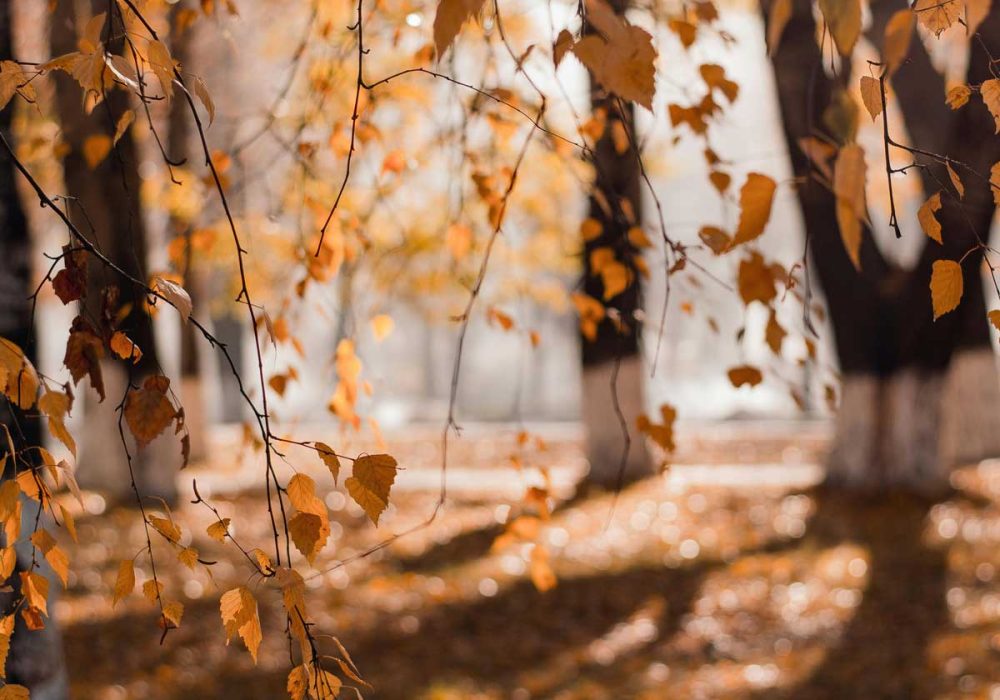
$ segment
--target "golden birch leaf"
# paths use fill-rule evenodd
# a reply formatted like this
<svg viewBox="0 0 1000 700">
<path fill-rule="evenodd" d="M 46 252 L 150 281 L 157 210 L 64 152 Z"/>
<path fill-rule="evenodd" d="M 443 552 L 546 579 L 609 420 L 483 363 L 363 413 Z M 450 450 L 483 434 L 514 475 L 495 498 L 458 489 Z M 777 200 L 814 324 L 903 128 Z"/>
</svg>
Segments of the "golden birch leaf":
<svg viewBox="0 0 1000 700">
<path fill-rule="evenodd" d="M 952 110 L 956 110 L 967 104 L 972 93 L 971 89 L 966 85 L 958 85 L 950 89 L 946 96 L 946 102 Z"/>
<path fill-rule="evenodd" d="M 127 425 L 141 447 L 147 444 L 161 434 L 164 430 L 177 416 L 177 411 L 166 394 L 169 387 L 169 379 L 161 375 L 152 375 L 144 381 L 142 388 L 130 390 L 125 402 L 124 415 Z"/>
<path fill-rule="evenodd" d="M 153 515 L 149 515 L 147 519 L 150 525 L 158 532 L 172 543 L 178 543 L 182 534 L 180 529 L 171 519 L 163 518 Z"/>
<path fill-rule="evenodd" d="M 951 166 L 950 162 L 946 162 L 946 169 L 952 184 L 958 194 L 960 199 L 964 199 L 965 188 L 958 174 Z"/>
<path fill-rule="evenodd" d="M 215 118 L 216 112 L 215 104 L 210 94 L 204 81 L 199 77 L 195 77 L 193 83 L 193 89 L 195 94 L 206 109 L 209 115 L 209 126 L 213 123 Z"/>
<path fill-rule="evenodd" d="M 918 211 L 918 220 L 925 234 L 930 238 L 940 244 L 943 242 L 941 235 L 942 227 L 934 214 L 941 209 L 941 192 L 939 191 L 925 201 Z"/>
<path fill-rule="evenodd" d="M 16 684 L 5 684 L 0 690 L 0 700 L 29 700 L 30 696 L 30 693 L 28 688 L 22 685 Z"/>
<path fill-rule="evenodd" d="M 84 158 L 89 168 L 93 171 L 107 157 L 111 150 L 113 144 L 111 138 L 104 134 L 95 134 L 87 137 L 82 146 L 82 150 Z"/>
<path fill-rule="evenodd" d="M 965 0 L 965 22 L 967 35 L 971 36 L 975 34 L 981 24 L 989 14 L 991 10 L 992 0 Z"/>
<path fill-rule="evenodd" d="M 13 574 L 16 563 L 16 551 L 13 546 L 8 546 L 0 550 L 0 582 L 6 582 Z"/>
<path fill-rule="evenodd" d="M 391 486 L 394 482 L 397 470 L 397 462 L 392 456 L 385 454 L 359 456 L 354 464 L 351 477 L 344 482 L 350 495 L 364 510 L 377 527 L 379 517 L 388 505 Z"/>
<path fill-rule="evenodd" d="M 12 614 L 0 618 L 0 678 L 6 679 L 6 667 L 7 659 L 9 654 L 11 639 L 14 632 L 15 622 L 15 616 Z"/>
<path fill-rule="evenodd" d="M 60 548 L 51 534 L 43 528 L 39 528 L 31 536 L 30 541 L 44 556 L 46 560 L 60 579 L 64 587 L 68 586 L 69 559 L 65 551 Z"/>
<path fill-rule="evenodd" d="M 453 43 L 465 22 L 471 19 L 480 12 L 484 4 L 484 0 L 439 0 L 434 21 L 433 30 L 436 54 L 439 61 Z"/>
<path fill-rule="evenodd" d="M 42 614 L 47 616 L 47 600 L 49 588 L 49 581 L 44 576 L 32 570 L 32 572 L 20 572 L 21 584 L 21 590 L 28 604 L 32 607 L 36 609 Z"/>
<path fill-rule="evenodd" d="M 257 603 L 251 591 L 242 585 L 223 594 L 220 599 L 220 611 L 228 642 L 232 637 L 237 635 L 241 638 L 256 664 L 258 650 L 263 637 L 258 612 Z"/>
<path fill-rule="evenodd" d="M 325 522 L 324 517 L 313 512 L 297 512 L 288 520 L 288 530 L 293 542 L 298 550 L 303 554 L 311 564 L 314 560 L 316 555 L 325 545 L 330 529 L 329 524 Z"/>
<path fill-rule="evenodd" d="M 951 260 L 937 260 L 933 263 L 930 284 L 934 320 L 958 307 L 963 293 L 963 274 L 960 264 Z"/>
<path fill-rule="evenodd" d="M 987 315 L 989 320 L 996 329 L 1000 332 L 1000 310 L 990 310 Z"/>
<path fill-rule="evenodd" d="M 740 216 L 737 229 L 729 248 L 754 240 L 763 233 L 770 217 L 776 185 L 775 181 L 766 175 L 752 172 L 748 174 L 747 179 L 740 191 Z"/>
<path fill-rule="evenodd" d="M 314 443 L 321 458 L 328 469 L 336 484 L 339 478 L 340 468 L 340 460 L 332 448 L 328 445 L 318 441 Z"/>
<path fill-rule="evenodd" d="M 850 55 L 860 34 L 862 17 L 860 0 L 819 0 L 819 7 L 840 54 L 844 56 Z"/>
<path fill-rule="evenodd" d="M 995 122 L 995 132 L 1000 134 L 1000 79 L 990 79 L 982 83 L 980 90 L 982 98 L 987 107 L 994 118 Z"/>
<path fill-rule="evenodd" d="M 748 385 L 752 387 L 760 384 L 763 378 L 761 371 L 757 368 L 750 365 L 742 365 L 728 370 L 728 377 L 733 386 L 738 388 L 744 385 Z"/>
<path fill-rule="evenodd" d="M 312 512 L 316 498 L 315 491 L 315 483 L 313 479 L 307 475 L 300 473 L 293 475 L 288 484 L 287 490 L 291 503 L 297 510 L 305 512 Z"/>
<path fill-rule="evenodd" d="M 916 0 L 911 9 L 916 15 L 919 22 L 929 31 L 938 36 L 959 19 L 963 4 L 960 0 Z"/>
<path fill-rule="evenodd" d="M 19 346 L 5 338 L 0 337 L 0 392 L 4 395 L 13 403 L 23 410 L 27 410 L 35 405 L 36 399 L 40 384 L 36 371 Z"/>
<path fill-rule="evenodd" d="M 866 215 L 865 190 L 866 168 L 863 149 L 858 144 L 850 144 L 841 148 L 836 161 L 834 173 L 834 193 L 836 197 L 836 214 L 842 240 L 849 257 L 856 269 L 860 270 L 860 250 L 862 234 L 862 220 Z"/>
<path fill-rule="evenodd" d="M 892 75 L 907 57 L 916 19 L 911 9 L 906 8 L 896 11 L 886 24 L 883 46 L 883 60 L 888 75 Z"/>
<path fill-rule="evenodd" d="M 150 66 L 160 83 L 165 97 L 169 100 L 173 95 L 173 84 L 175 63 L 171 57 L 168 49 L 163 43 L 157 40 L 153 40 L 149 44 L 147 59 Z"/>
<path fill-rule="evenodd" d="M 227 534 L 230 522 L 230 518 L 224 518 L 209 525 L 206 531 L 209 537 L 218 542 L 223 543 Z"/>
<path fill-rule="evenodd" d="M 170 304 L 176 308 L 181 317 L 184 322 L 188 320 L 191 314 L 193 306 L 190 296 L 184 288 L 177 284 L 161 277 L 157 277 L 153 279 L 152 288 L 164 297 Z"/>
<path fill-rule="evenodd" d="M 862 76 L 860 80 L 860 90 L 863 103 L 874 121 L 882 111 L 881 92 L 880 81 L 870 76 Z"/>
<path fill-rule="evenodd" d="M 143 354 L 140 348 L 122 331 L 116 331 L 112 336 L 109 342 L 110 348 L 115 355 L 122 359 L 130 360 L 136 365 L 141 359 Z"/>
<path fill-rule="evenodd" d="M 116 124 L 115 134 L 112 142 L 114 146 L 118 143 L 129 127 L 134 122 L 135 114 L 131 109 L 128 109 L 120 116 Z"/>
</svg>

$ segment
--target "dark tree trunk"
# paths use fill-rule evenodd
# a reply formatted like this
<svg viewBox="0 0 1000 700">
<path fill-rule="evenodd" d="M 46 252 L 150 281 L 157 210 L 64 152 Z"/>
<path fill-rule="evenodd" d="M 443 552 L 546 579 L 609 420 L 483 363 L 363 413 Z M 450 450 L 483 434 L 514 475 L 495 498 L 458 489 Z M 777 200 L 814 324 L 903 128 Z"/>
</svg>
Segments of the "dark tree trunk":
<svg viewBox="0 0 1000 700">
<path fill-rule="evenodd" d="M 983 257 L 974 253 L 964 258 L 965 292 L 960 308 L 934 322 L 928 287 L 932 261 L 942 258 L 958 260 L 971 248 L 977 233 L 986 239 L 993 208 L 989 190 L 968 180 L 965 207 L 975 224 L 962 223 L 962 213 L 948 195 L 942 215 L 944 246 L 926 241 L 917 265 L 909 272 L 896 268 L 883 257 L 868 230 L 864 232 L 859 273 L 848 260 L 836 223 L 834 194 L 815 179 L 813 169 L 798 143 L 803 137 L 816 136 L 835 143 L 838 139 L 824 127 L 822 117 L 838 87 L 824 69 L 810 1 L 795 0 L 793 15 L 772 58 L 783 122 L 814 267 L 827 300 L 842 377 L 841 407 L 828 464 L 829 480 L 867 488 L 898 484 L 931 492 L 946 487 L 949 471 L 958 464 L 1000 452 L 1000 421 L 989 407 L 1000 395 L 1000 388 L 989 340 L 979 268 Z M 891 80 L 913 144 L 931 152 L 945 152 L 986 172 L 996 157 L 991 119 L 984 109 L 970 104 L 954 118 L 944 103 L 944 80 L 934 70 L 921 41 L 914 35 L 908 59 Z M 893 0 L 882 0 L 873 5 L 872 42 L 880 46 L 886 20 L 904 4 Z M 941 188 L 940 173 L 922 169 L 923 183 L 929 195 Z M 985 71 L 989 62 L 975 54 L 969 71 Z M 871 163 L 868 177 L 885 177 L 881 163 Z M 981 30 L 986 34 L 996 22 L 995 16 Z"/>
<path fill-rule="evenodd" d="M 26 219 L 17 193 L 15 169 L 8 158 L 4 158 L 0 170 L 0 336 L 13 342 L 23 349 L 30 360 L 35 361 L 35 344 L 30 297 L 32 290 L 32 243 Z M 17 615 L 6 669 L 8 682 L 28 687 L 32 697 L 41 700 L 61 700 L 68 697 L 67 679 L 60 632 L 54 619 L 49 619 L 45 629 L 30 631 L 21 616 Z M 27 416 L 6 400 L 0 403 L 0 420 L 8 429 L 21 453 L 17 459 L 20 466 L 37 466 L 27 461 L 36 453 L 24 449 L 41 445 L 42 438 L 39 419 Z M 0 60 L 13 60 L 12 31 L 12 0 L 0 0 Z M 31 544 L 26 539 L 17 546 L 17 564 L 12 583 L 19 581 L 16 571 L 28 571 L 31 566 Z M 38 508 L 34 501 L 22 499 L 24 530 L 29 532 Z M 12 140 L 10 129 L 14 103 L 0 111 L 0 130 L 8 141 Z M 20 594 L 16 590 L 0 594 L 0 607 L 4 615 L 15 614 L 12 608 Z M 54 608 L 55 594 L 61 585 L 51 570 L 45 567 L 41 571 L 50 580 L 51 602 Z M 11 478 L 18 465 L 10 459 L 4 477 Z M 0 453 L 6 453 L 6 441 Z"/>
<path fill-rule="evenodd" d="M 595 148 L 595 183 L 588 214 L 602 225 L 601 235 L 583 244 L 583 291 L 595 300 L 604 301 L 603 279 L 592 266 L 591 253 L 600 247 L 614 250 L 616 260 L 627 267 L 631 280 L 626 290 L 605 302 L 610 314 L 598 325 L 596 339 L 582 338 L 583 383 L 583 421 L 588 434 L 589 481 L 605 487 L 615 487 L 653 473 L 649 456 L 636 427 L 637 418 L 643 411 L 643 374 L 640 353 L 640 331 L 636 313 L 641 307 L 639 271 L 633 260 L 641 252 L 629 242 L 628 231 L 632 226 L 641 225 L 641 192 L 639 163 L 632 148 L 618 150 L 615 143 L 616 122 L 623 124 L 627 133 L 634 134 L 634 109 L 632 105 L 609 95 L 591 78 L 591 101 L 594 114 L 603 109 L 607 116 L 606 127 Z M 612 0 L 611 5 L 622 15 L 628 5 L 624 0 Z"/>
<path fill-rule="evenodd" d="M 83 152 L 87 138 L 97 135 L 113 136 L 119 118 L 130 106 L 130 96 L 109 83 L 103 101 L 87 113 L 80 86 L 69 75 L 55 72 L 56 104 L 67 152 L 63 159 L 65 186 L 70 197 L 69 214 L 75 225 L 88 234 L 97 247 L 128 274 L 143 281 L 147 279 L 147 234 L 140 203 L 139 153 L 130 128 L 101 163 L 90 169 Z M 130 305 L 131 311 L 120 326 L 141 349 L 143 357 L 136 367 L 124 361 L 102 363 L 108 399 L 98 406 L 93 392 L 86 393 L 88 424 L 81 447 L 80 483 L 127 499 L 130 490 L 128 473 L 118 436 L 118 418 L 114 410 L 126 388 L 126 375 L 135 382 L 147 374 L 160 372 L 152 320 L 145 311 L 143 292 L 91 259 L 84 312 L 92 319 L 101 319 L 102 298 L 108 287 L 118 287 L 120 305 Z M 143 495 L 174 500 L 173 467 L 167 453 L 181 451 L 172 438 L 161 437 L 139 452 L 132 448 L 134 469 Z M 87 2 L 60 2 L 53 16 L 50 38 L 54 56 L 74 51 L 83 23 L 90 15 L 79 16 L 76 11 L 81 8 L 94 15 L 108 10 L 106 2 L 91 0 Z M 112 36 L 122 34 L 117 11 L 107 19 L 112 23 Z M 111 50 L 121 51 L 120 43 Z"/>
</svg>

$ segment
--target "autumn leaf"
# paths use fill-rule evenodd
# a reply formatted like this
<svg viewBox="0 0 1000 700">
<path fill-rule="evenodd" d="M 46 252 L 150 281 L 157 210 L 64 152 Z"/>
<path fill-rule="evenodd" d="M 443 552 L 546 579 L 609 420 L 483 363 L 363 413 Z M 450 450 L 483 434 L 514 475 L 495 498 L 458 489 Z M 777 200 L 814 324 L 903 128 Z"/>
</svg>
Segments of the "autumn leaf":
<svg viewBox="0 0 1000 700">
<path fill-rule="evenodd" d="M 958 0 L 916 0 L 911 9 L 916 15 L 919 22 L 930 32 L 938 36 L 959 19 L 963 3 Z"/>
<path fill-rule="evenodd" d="M 338 457 L 332 448 L 328 445 L 318 441 L 314 443 L 318 453 L 330 472 L 335 484 L 337 483 L 340 471 L 340 462 Z"/>
<path fill-rule="evenodd" d="M 35 571 L 25 572 L 25 571 L 20 572 L 21 586 L 21 590 L 25 598 L 28 605 L 36 609 L 43 615 L 48 616 L 47 609 L 47 601 L 49 589 L 49 581 L 41 574 Z"/>
<path fill-rule="evenodd" d="M 83 154 L 89 168 L 93 170 L 105 159 L 110 152 L 112 147 L 112 139 L 108 136 L 104 134 L 90 135 L 85 139 L 82 148 Z"/>
<path fill-rule="evenodd" d="M 553 56 L 554 66 L 558 67 L 568 51 L 571 49 L 574 42 L 574 37 L 568 30 L 562 29 L 557 36 L 556 40 L 553 44 Z"/>
<path fill-rule="evenodd" d="M 123 331 L 116 331 L 112 336 L 109 342 L 109 346 L 114 354 L 122 359 L 131 360 L 133 364 L 138 364 L 142 357 L 142 351 Z"/>
<path fill-rule="evenodd" d="M 957 173 L 952 167 L 950 162 L 945 162 L 946 169 L 952 184 L 959 196 L 959 199 L 964 199 L 965 188 L 960 178 Z"/>
<path fill-rule="evenodd" d="M 9 683 L 0 688 L 0 700 L 29 700 L 30 696 L 29 688 L 18 684 L 9 684 Z"/>
<path fill-rule="evenodd" d="M 969 100 L 972 93 L 970 88 L 966 85 L 958 85 L 950 89 L 946 96 L 946 102 L 952 110 L 956 110 L 965 105 Z"/>
<path fill-rule="evenodd" d="M 91 385 L 99 395 L 102 401 L 105 397 L 102 371 L 100 362 L 105 355 L 103 342 L 86 320 L 78 316 L 72 323 L 64 357 L 64 364 L 68 368 L 75 383 L 79 382 L 84 376 L 89 376 Z"/>
<path fill-rule="evenodd" d="M 209 115 L 209 125 L 213 124 L 216 114 L 216 110 L 214 102 L 203 79 L 199 77 L 195 77 L 193 83 L 193 89 L 195 94 L 206 109 Z"/>
<path fill-rule="evenodd" d="M 16 617 L 12 614 L 8 614 L 0 618 L 0 678 L 6 679 L 6 666 L 10 648 L 11 638 L 14 631 Z"/>
<path fill-rule="evenodd" d="M 168 49 L 163 43 L 157 40 L 154 40 L 149 43 L 147 58 L 149 64 L 161 85 L 165 97 L 169 100 L 173 95 L 173 84 L 175 63 L 171 57 Z"/>
<path fill-rule="evenodd" d="M 152 288 L 161 295 L 172 305 L 176 308 L 181 317 L 182 321 L 187 322 L 191 314 L 193 306 L 190 296 L 184 288 L 177 284 L 162 277 L 155 277 L 152 284 Z"/>
<path fill-rule="evenodd" d="M 35 404 L 40 384 L 39 379 L 34 367 L 24 354 L 19 346 L 8 339 L 0 337 L 0 392 L 10 401 L 23 410 L 28 410 Z"/>
<path fill-rule="evenodd" d="M 68 586 L 69 564 L 69 558 L 65 551 L 60 548 L 51 534 L 45 528 L 40 528 L 32 534 L 30 540 L 32 545 L 41 551 L 46 560 L 60 579 L 64 587 Z"/>
<path fill-rule="evenodd" d="M 632 25 L 619 15 L 603 0 L 586 0 L 587 21 L 597 32 L 585 36 L 573 46 L 572 51 L 588 69 L 604 88 L 626 100 L 633 101 L 651 110 L 655 87 L 655 62 L 657 53 L 652 43 L 652 36 L 643 29 Z"/>
<path fill-rule="evenodd" d="M 730 248 L 754 240 L 762 234 L 770 217 L 776 184 L 772 178 L 759 173 L 750 173 L 740 192 L 740 218 L 734 238 L 730 244 Z"/>
<path fill-rule="evenodd" d="M 661 424 L 653 423 L 649 417 L 643 414 L 638 417 L 637 424 L 639 431 L 646 435 L 667 453 L 673 453 L 675 449 L 674 436 L 674 425 L 677 414 L 676 410 L 671 404 L 662 404 L 660 408 L 661 416 Z"/>
<path fill-rule="evenodd" d="M 113 593 L 112 605 L 115 605 L 134 591 L 136 581 L 135 580 L 134 564 L 132 560 L 124 560 L 120 562 Z"/>
<path fill-rule="evenodd" d="M 220 611 L 228 643 L 236 634 L 242 639 L 256 665 L 258 649 L 262 639 L 262 632 L 258 612 L 257 603 L 251 591 L 243 586 L 229 590 L 220 597 Z"/>
<path fill-rule="evenodd" d="M 930 284 L 934 320 L 958 307 L 963 293 L 963 276 L 962 269 L 959 263 L 951 260 L 937 260 L 933 263 Z"/>
<path fill-rule="evenodd" d="M 392 456 L 385 454 L 359 456 L 354 464 L 351 477 L 345 481 L 345 486 L 352 497 L 362 508 L 377 527 L 380 514 L 388 507 L 390 490 L 397 472 L 397 462 Z"/>
<path fill-rule="evenodd" d="M 983 100 L 995 120 L 995 132 L 1000 134 L 1000 79 L 994 78 L 983 82 L 980 88 L 980 92 Z"/>
<path fill-rule="evenodd" d="M 434 21 L 433 30 L 436 54 L 439 61 L 454 41 L 460 31 L 463 24 L 479 13 L 484 4 L 484 0 L 439 0 Z"/>
<path fill-rule="evenodd" d="M 965 0 L 965 18 L 966 32 L 968 36 L 974 35 L 983 21 L 987 18 L 991 10 L 992 0 Z"/>
<path fill-rule="evenodd" d="M 135 113 L 130 109 L 123 112 L 116 124 L 115 133 L 112 142 L 116 146 L 129 127 L 134 121 L 135 117 Z"/>
<path fill-rule="evenodd" d="M 867 209 L 865 199 L 866 168 L 863 149 L 858 144 L 850 144 L 840 149 L 834 169 L 834 193 L 836 197 L 836 214 L 842 240 L 848 255 L 856 269 L 860 270 L 860 251 L 862 235 L 862 219 L 866 217 Z"/>
<path fill-rule="evenodd" d="M 227 535 L 230 522 L 230 518 L 224 518 L 209 525 L 206 532 L 209 537 L 218 542 L 223 543 Z"/>
<path fill-rule="evenodd" d="M 742 365 L 728 370 L 728 377 L 733 386 L 738 388 L 744 385 L 753 386 L 760 384 L 763 378 L 760 370 L 750 365 Z"/>
<path fill-rule="evenodd" d="M 941 235 L 942 227 L 934 214 L 942 208 L 941 197 L 941 192 L 939 191 L 926 200 L 921 206 L 918 211 L 918 220 L 925 234 L 933 240 L 940 244 L 943 242 Z"/>
<path fill-rule="evenodd" d="M 874 121 L 882 111 L 881 89 L 879 80 L 869 76 L 862 76 L 860 80 L 860 91 L 864 105 Z"/>
<path fill-rule="evenodd" d="M 896 71 L 906 58 L 909 52 L 910 43 L 914 32 L 915 16 L 911 10 L 907 8 L 896 11 L 886 24 L 882 53 L 887 75 L 891 75 Z"/>
<path fill-rule="evenodd" d="M 161 375 L 154 375 L 147 378 L 140 389 L 129 390 L 124 409 L 124 415 L 127 425 L 141 447 L 147 444 L 161 434 L 164 430 L 177 416 L 177 411 L 168 397 L 169 379 Z"/>
<path fill-rule="evenodd" d="M 860 0 L 819 0 L 819 7 L 840 54 L 844 56 L 850 55 L 861 32 L 861 21 L 862 17 Z"/>
<path fill-rule="evenodd" d="M 310 512 L 297 512 L 288 520 L 288 530 L 293 542 L 298 549 L 311 564 L 320 550 L 324 547 L 330 532 L 330 526 L 321 515 Z"/>
</svg>

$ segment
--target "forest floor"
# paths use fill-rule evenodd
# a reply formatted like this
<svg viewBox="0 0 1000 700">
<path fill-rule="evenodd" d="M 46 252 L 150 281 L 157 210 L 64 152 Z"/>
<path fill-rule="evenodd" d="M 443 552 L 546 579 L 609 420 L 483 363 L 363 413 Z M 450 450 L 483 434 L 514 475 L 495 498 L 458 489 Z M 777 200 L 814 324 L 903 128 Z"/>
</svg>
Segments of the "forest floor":
<svg viewBox="0 0 1000 700">
<path fill-rule="evenodd" d="M 581 444 L 576 429 L 539 425 L 526 445 L 519 445 L 516 430 L 502 427 L 469 429 L 450 451 L 448 505 L 432 524 L 369 556 L 329 571 L 338 562 L 426 517 L 438 499 L 438 435 L 418 428 L 387 447 L 407 469 L 398 478 L 392 506 L 376 530 L 331 482 L 321 486 L 334 521 L 331 545 L 318 557 L 307 595 L 317 630 L 338 636 L 373 689 L 363 696 L 376 699 L 681 698 L 1000 698 L 1000 466 L 983 465 L 956 474 L 956 493 L 938 504 L 901 496 L 868 500 L 814 489 L 827 429 L 819 424 L 725 425 L 683 428 L 676 463 L 667 473 L 631 486 L 619 495 L 597 494 L 565 502 L 582 470 Z M 289 666 L 279 596 L 252 577 L 236 549 L 214 543 L 204 533 L 212 517 L 203 506 L 181 505 L 174 514 L 213 569 L 192 574 L 166 550 L 158 550 L 157 568 L 169 594 L 185 603 L 184 622 L 161 643 L 156 612 L 138 593 L 113 608 L 109 601 L 119 560 L 132 557 L 145 543 L 137 511 L 122 506 L 78 520 L 81 546 L 72 549 L 75 574 L 55 609 L 63 626 L 75 698 L 118 699 L 282 698 Z M 212 453 L 230 455 L 226 464 L 192 468 L 184 475 L 233 522 L 240 542 L 266 543 L 269 539 L 259 461 L 233 444 Z M 555 507 L 536 535 L 546 548 L 559 585 L 540 593 L 530 580 L 530 543 L 494 544 L 510 514 L 520 512 L 525 486 L 541 484 L 541 466 L 549 468 Z M 218 594 L 239 583 L 257 587 L 265 638 L 256 667 L 238 640 L 227 649 L 218 611 Z M 323 470 L 315 457 L 296 453 L 289 460 L 314 464 L 317 478 Z"/>
</svg>

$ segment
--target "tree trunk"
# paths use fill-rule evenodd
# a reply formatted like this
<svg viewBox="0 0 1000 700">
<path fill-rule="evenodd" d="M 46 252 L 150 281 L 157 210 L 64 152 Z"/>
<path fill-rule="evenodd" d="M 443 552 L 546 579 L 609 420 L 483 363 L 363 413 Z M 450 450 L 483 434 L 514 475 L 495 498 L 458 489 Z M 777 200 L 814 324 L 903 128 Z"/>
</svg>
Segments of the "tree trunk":
<svg viewBox="0 0 1000 700">
<path fill-rule="evenodd" d="M 139 154 L 130 129 L 126 132 L 108 156 L 92 170 L 83 155 L 86 138 L 97 135 L 113 136 L 118 119 L 130 106 L 129 94 L 109 84 L 103 101 L 88 112 L 80 86 L 69 76 L 57 71 L 54 75 L 56 86 L 56 102 L 67 152 L 62 161 L 67 192 L 73 198 L 68 205 L 70 218 L 83 232 L 90 232 L 93 242 L 109 258 L 129 274 L 141 280 L 147 280 L 146 228 L 140 205 Z M 115 409 L 125 391 L 128 379 L 134 384 L 146 375 L 160 372 L 151 318 L 145 313 L 143 292 L 91 259 L 84 310 L 92 320 L 102 318 L 102 300 L 108 288 L 118 287 L 120 306 L 130 305 L 131 311 L 120 326 L 144 353 L 138 365 L 110 360 L 103 363 L 108 399 L 98 405 L 94 392 L 86 392 L 86 421 L 81 447 L 80 484 L 105 491 L 117 498 L 130 498 L 131 489 L 127 463 L 118 435 L 118 416 Z M 173 436 L 163 436 L 141 450 L 130 444 L 137 483 L 143 496 L 156 496 L 171 501 L 176 499 L 175 473 L 180 461 L 180 448 Z M 51 27 L 51 46 L 55 55 L 74 51 L 81 28 L 90 15 L 108 10 L 108 3 L 92 0 L 85 2 L 63 2 L 58 4 Z M 107 20 L 120 25 L 117 12 Z"/>
<path fill-rule="evenodd" d="M 641 307 L 639 271 L 633 259 L 642 253 L 629 242 L 628 231 L 632 226 L 641 225 L 640 165 L 632 148 L 617 150 L 614 135 L 622 124 L 628 133 L 634 134 L 634 106 L 607 94 L 591 77 L 591 100 L 594 114 L 602 110 L 607 114 L 606 128 L 595 146 L 594 164 L 596 176 L 588 214 L 602 225 L 602 234 L 583 244 L 583 291 L 595 299 L 604 301 L 609 314 L 599 323 L 595 339 L 582 338 L 583 382 L 582 386 L 583 420 L 588 437 L 589 482 L 604 487 L 615 488 L 653 473 L 649 455 L 636 427 L 638 417 L 643 412 L 642 365 L 640 354 L 640 331 L 636 313 Z M 593 267 L 592 252 L 600 248 L 610 248 L 618 261 L 626 266 L 630 277 L 629 287 L 605 301 L 602 277 Z M 611 4 L 620 15 L 628 4 L 623 0 L 613 0 Z"/>
<path fill-rule="evenodd" d="M 814 135 L 836 142 L 821 120 L 838 86 L 824 71 L 810 1 L 795 0 L 793 15 L 772 58 L 786 138 L 796 180 L 812 259 L 827 300 L 842 377 L 841 404 L 827 466 L 829 481 L 867 489 L 897 486 L 934 493 L 946 488 L 952 467 L 1000 453 L 1000 418 L 992 407 L 1000 396 L 1000 386 L 990 344 L 979 272 L 982 256 L 972 252 L 962 261 L 967 287 L 960 308 L 934 322 L 928 285 L 934 259 L 960 260 L 972 247 L 977 233 L 986 239 L 993 210 L 989 188 L 968 181 L 964 207 L 974 224 L 963 223 L 962 212 L 950 196 L 941 214 L 944 245 L 927 242 L 913 271 L 895 269 L 881 254 L 869 231 L 864 231 L 861 272 L 856 271 L 846 255 L 835 217 L 835 198 L 828 188 L 813 179 L 811 166 L 798 144 L 800 139 Z M 914 36 L 909 57 L 892 81 L 912 142 L 921 149 L 946 153 L 987 173 L 996 156 L 991 119 L 983 106 L 970 104 L 954 118 L 943 104 L 943 79 L 933 69 L 920 39 Z M 903 6 L 895 0 L 883 0 L 873 5 L 872 41 L 880 45 L 886 19 Z M 986 71 L 989 64 L 979 47 L 969 71 Z M 931 193 L 941 186 L 929 170 L 922 170 L 924 187 Z M 993 15 L 981 31 L 988 34 L 996 20 Z M 873 166 L 870 173 L 882 173 L 881 167 Z M 970 74 L 970 82 L 983 79 Z"/>
<path fill-rule="evenodd" d="M 32 289 L 31 259 L 32 243 L 27 223 L 15 185 L 15 168 L 6 158 L 0 170 L 0 335 L 22 347 L 29 359 L 34 360 L 35 341 L 30 296 Z M 9 683 L 24 685 L 36 700 L 61 700 L 69 696 L 60 632 L 55 620 L 51 617 L 43 630 L 29 630 L 21 616 L 17 615 L 6 668 L 6 678 Z M 8 429 L 20 452 L 17 459 L 8 460 L 5 478 L 13 477 L 19 459 L 25 466 L 37 466 L 36 453 L 25 449 L 43 444 L 38 418 L 29 418 L 6 400 L 0 403 L 0 420 Z M 15 590 L 0 594 L 0 608 L 4 615 L 15 614 L 13 607 L 20 596 L 18 572 L 31 568 L 31 543 L 24 537 L 16 544 L 17 562 L 11 582 Z M 12 33 L 12 0 L 0 0 L 0 60 L 13 60 Z M 38 503 L 22 497 L 22 528 L 25 533 L 34 529 Z M 50 582 L 50 611 L 55 609 L 56 593 L 61 585 L 50 568 L 46 566 L 39 570 Z M 0 111 L 0 128 L 8 142 L 12 140 L 10 129 L 13 109 L 13 104 Z M 0 454 L 8 458 L 5 441 Z"/>
</svg>

